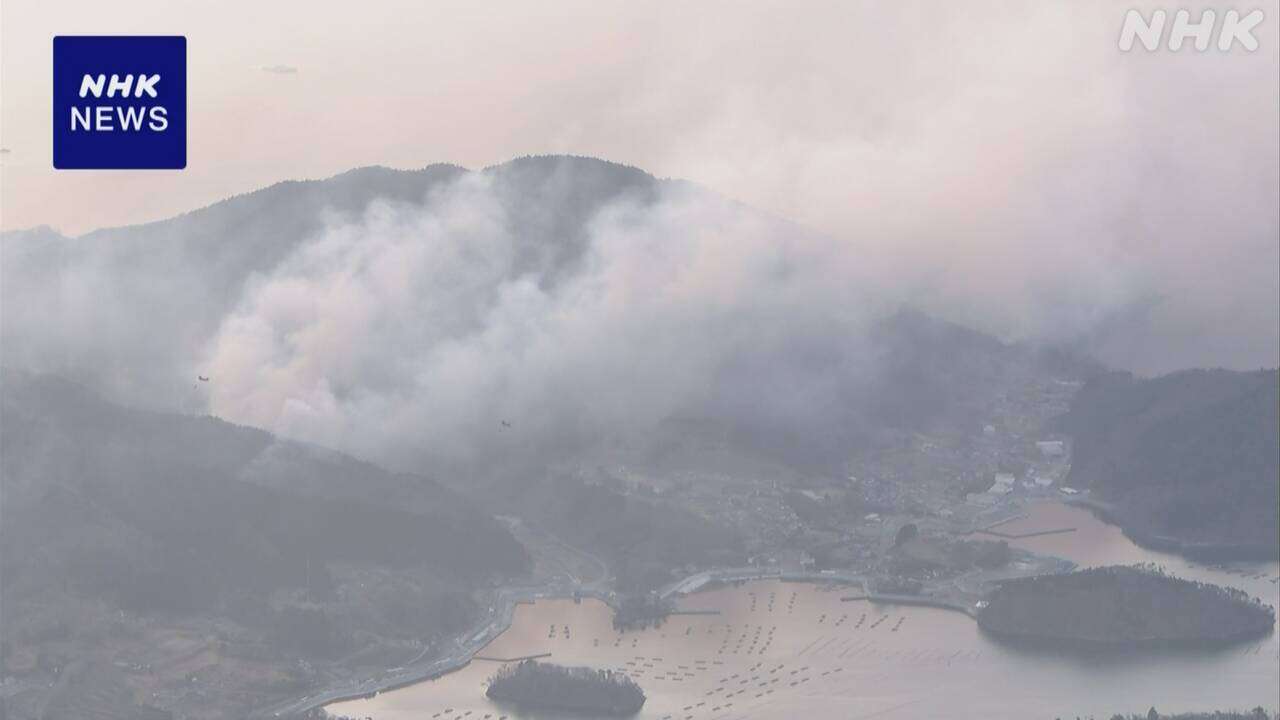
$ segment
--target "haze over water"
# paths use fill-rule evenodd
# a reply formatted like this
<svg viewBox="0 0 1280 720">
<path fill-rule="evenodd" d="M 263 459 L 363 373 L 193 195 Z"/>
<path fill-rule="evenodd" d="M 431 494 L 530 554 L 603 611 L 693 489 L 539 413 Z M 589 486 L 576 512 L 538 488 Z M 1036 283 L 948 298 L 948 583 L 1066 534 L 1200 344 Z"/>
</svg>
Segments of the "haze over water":
<svg viewBox="0 0 1280 720">
<path fill-rule="evenodd" d="M 486 647 L 481 657 L 511 658 L 550 652 L 549 662 L 623 670 L 645 689 L 648 700 L 640 716 L 643 720 L 725 718 L 934 718 L 946 716 L 1001 718 L 1108 717 L 1117 712 L 1142 712 L 1154 704 L 1162 710 L 1180 711 L 1280 706 L 1280 644 L 1275 633 L 1260 641 L 1212 651 L 1153 651 L 1100 654 L 1010 648 L 984 636 L 970 617 L 946 610 L 840 601 L 857 591 L 778 582 L 759 582 L 695 594 L 681 599 L 682 610 L 720 610 L 720 615 L 674 615 L 661 628 L 621 634 L 613 631 L 609 607 L 597 601 L 550 600 L 518 608 L 512 628 Z M 1001 527 L 1010 533 L 1075 526 L 1076 532 L 1014 541 L 1017 546 L 1070 559 L 1083 566 L 1153 562 L 1182 577 L 1240 588 L 1274 606 L 1278 603 L 1277 563 L 1235 565 L 1226 570 L 1207 568 L 1176 557 L 1143 550 L 1086 511 L 1054 503 L 1031 506 L 1027 518 Z M 418 720 L 422 718 L 537 718 L 488 703 L 483 683 L 499 664 L 477 660 L 460 672 L 373 698 L 329 706 L 330 713 L 380 720 Z"/>
</svg>

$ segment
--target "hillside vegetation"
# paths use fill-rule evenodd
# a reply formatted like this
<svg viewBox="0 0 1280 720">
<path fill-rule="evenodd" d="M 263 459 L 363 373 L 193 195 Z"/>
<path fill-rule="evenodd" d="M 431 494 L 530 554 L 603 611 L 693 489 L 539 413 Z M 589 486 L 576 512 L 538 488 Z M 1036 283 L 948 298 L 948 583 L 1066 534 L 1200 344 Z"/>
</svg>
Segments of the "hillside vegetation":
<svg viewBox="0 0 1280 720">
<path fill-rule="evenodd" d="M 1116 508 L 1116 519 L 1139 541 L 1203 554 L 1275 556 L 1280 545 L 1280 459 L 1280 384 L 1276 370 L 1241 372 L 1195 370 L 1143 381 L 1123 372 L 1104 375 L 1085 384 L 1062 423 L 1075 440 L 1070 484 L 1088 488 Z"/>
<path fill-rule="evenodd" d="M 222 711 L 234 716 L 241 703 L 306 686 L 310 672 L 290 661 L 330 662 L 354 652 L 417 654 L 417 643 L 461 631 L 478 612 L 469 592 L 489 577 L 522 573 L 529 563 L 524 550 L 502 525 L 452 492 L 424 478 L 395 475 L 339 454 L 281 440 L 265 432 L 212 419 L 130 409 L 104 401 L 81 386 L 52 377 L 4 371 L 0 383 L 4 431 L 0 438 L 0 477 L 5 493 L 0 509 L 0 557 L 3 660 L 6 672 L 41 687 L 48 672 L 63 679 L 36 703 L 80 707 L 83 696 L 108 705 L 131 693 L 101 694 L 103 667 L 118 676 L 115 684 L 167 687 L 164 670 L 121 674 L 117 668 L 163 668 L 170 646 L 205 651 L 211 666 L 194 675 L 220 683 Z M 259 677 L 240 677 L 236 657 L 273 668 Z M 191 684 L 180 672 L 172 681 Z"/>
<path fill-rule="evenodd" d="M 569 668 L 531 661 L 525 661 L 502 668 L 490 681 L 486 693 L 491 699 L 513 703 L 523 709 L 561 711 L 589 714 L 593 716 L 622 716 L 634 714 L 642 708 L 646 698 L 639 686 L 626 675 L 606 670 L 595 670 L 583 667 Z"/>
<path fill-rule="evenodd" d="M 1068 574 L 1041 576 L 1004 582 L 988 597 L 988 605 L 979 613 L 979 626 L 986 631 L 1002 637 L 1094 646 L 1214 645 L 1258 637 L 1271 633 L 1275 620 L 1274 609 L 1249 597 L 1244 591 L 1178 579 L 1147 567 L 1103 567 Z"/>
</svg>

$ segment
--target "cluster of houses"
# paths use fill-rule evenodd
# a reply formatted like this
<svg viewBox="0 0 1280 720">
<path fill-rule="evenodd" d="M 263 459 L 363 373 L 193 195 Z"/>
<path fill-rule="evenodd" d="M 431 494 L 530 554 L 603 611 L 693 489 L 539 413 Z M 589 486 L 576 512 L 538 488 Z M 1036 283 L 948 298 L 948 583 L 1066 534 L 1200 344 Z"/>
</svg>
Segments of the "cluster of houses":
<svg viewBox="0 0 1280 720">
<path fill-rule="evenodd" d="M 1009 472 L 995 472 L 991 486 L 983 492 L 966 494 L 966 502 L 974 505 L 989 506 L 996 504 L 1004 497 L 1015 490 L 1018 483 L 1016 476 Z M 1066 441 L 1062 440 L 1045 440 L 1034 443 L 1041 457 L 1046 460 L 1054 460 L 1064 458 L 1067 453 Z M 1021 484 L 1027 490 L 1046 490 L 1055 484 L 1054 476 L 1031 474 Z M 1063 494 L 1073 495 L 1078 492 L 1074 489 L 1066 486 L 1059 488 Z"/>
</svg>

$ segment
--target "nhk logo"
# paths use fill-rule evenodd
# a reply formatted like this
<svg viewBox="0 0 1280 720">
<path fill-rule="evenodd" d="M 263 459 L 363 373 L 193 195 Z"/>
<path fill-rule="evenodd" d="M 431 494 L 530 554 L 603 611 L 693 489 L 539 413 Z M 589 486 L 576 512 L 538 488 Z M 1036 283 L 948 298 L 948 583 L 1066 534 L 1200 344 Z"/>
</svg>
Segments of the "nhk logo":
<svg viewBox="0 0 1280 720">
<path fill-rule="evenodd" d="M 1135 8 L 1125 14 L 1118 43 L 1120 50 L 1128 52 L 1135 47 L 1135 41 L 1140 41 L 1142 47 L 1152 52 L 1162 49 L 1162 43 L 1171 51 L 1178 52 L 1189 39 L 1197 51 L 1203 52 L 1213 46 L 1222 52 L 1228 52 L 1238 45 L 1248 52 L 1257 50 L 1259 43 L 1253 32 L 1266 19 L 1262 9 L 1254 9 L 1246 13 L 1231 9 L 1223 14 L 1221 24 L 1217 23 L 1218 15 L 1213 9 L 1203 9 L 1198 20 L 1193 20 L 1190 10 L 1182 9 L 1173 14 L 1173 23 L 1167 23 L 1169 13 L 1162 9 L 1153 10 L 1148 20 Z M 1168 24 L 1168 34 L 1164 33 Z"/>
<path fill-rule="evenodd" d="M 111 131 L 117 128 L 122 131 L 140 131 L 143 126 L 143 119 L 147 119 L 147 128 L 156 132 L 163 132 L 168 128 L 167 109 L 159 105 L 132 107 L 101 105 L 72 107 L 72 130 L 101 131 Z M 103 87 L 107 82 L 106 75 L 100 74 L 95 77 L 86 74 L 82 80 L 79 97 L 103 98 Z M 134 85 L 134 75 L 127 75 L 122 79 L 117 75 L 112 75 L 106 90 L 106 98 L 115 97 L 118 91 L 120 97 L 130 97 L 130 90 Z M 158 97 L 155 87 L 161 78 L 159 74 L 139 77 L 133 97 L 140 98 L 145 94 L 152 98 Z"/>
<path fill-rule="evenodd" d="M 53 111 L 54 167 L 60 169 L 180 169 L 186 166 L 186 42 L 183 36 L 59 36 L 54 38 L 54 74 Z"/>
</svg>

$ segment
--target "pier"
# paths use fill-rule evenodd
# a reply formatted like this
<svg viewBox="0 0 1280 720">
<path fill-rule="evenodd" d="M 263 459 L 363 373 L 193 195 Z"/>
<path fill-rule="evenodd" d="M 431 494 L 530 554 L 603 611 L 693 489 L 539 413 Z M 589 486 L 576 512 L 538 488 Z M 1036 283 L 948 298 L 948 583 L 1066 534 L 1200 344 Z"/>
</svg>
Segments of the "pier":
<svg viewBox="0 0 1280 720">
<path fill-rule="evenodd" d="M 1062 528 L 1022 533 L 1006 533 L 990 529 L 982 529 L 977 532 L 999 538 L 1013 540 L 1068 533 L 1076 532 L 1077 528 L 1073 527 Z"/>
</svg>

